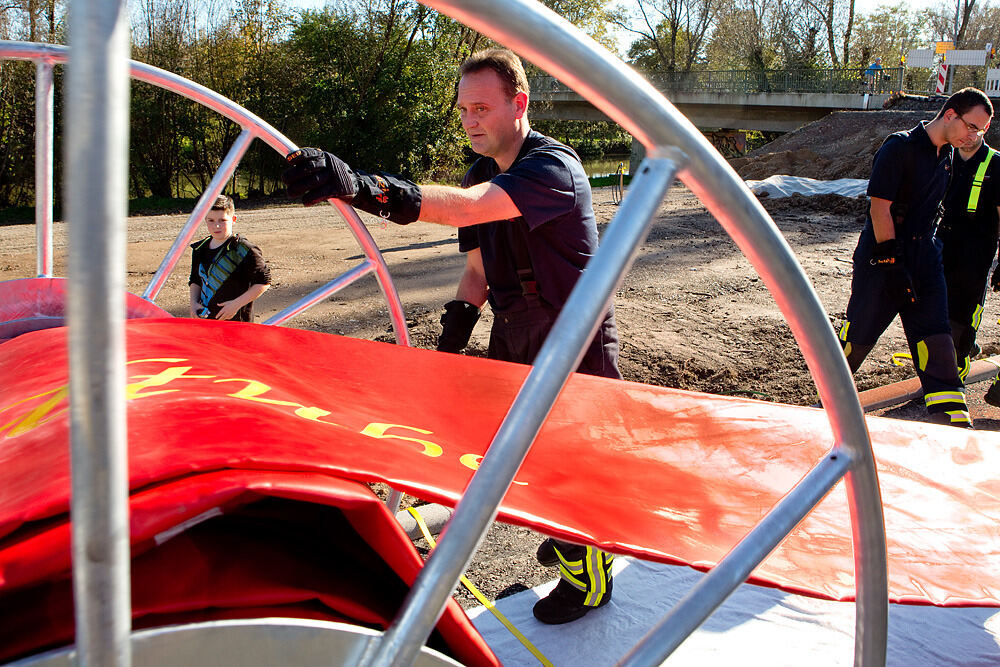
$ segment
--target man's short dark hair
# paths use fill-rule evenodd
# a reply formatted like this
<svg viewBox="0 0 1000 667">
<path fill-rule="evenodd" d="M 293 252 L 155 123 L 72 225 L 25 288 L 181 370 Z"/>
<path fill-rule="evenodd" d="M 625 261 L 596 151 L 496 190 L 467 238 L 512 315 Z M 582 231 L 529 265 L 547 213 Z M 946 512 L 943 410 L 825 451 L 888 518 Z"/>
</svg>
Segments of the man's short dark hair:
<svg viewBox="0 0 1000 667">
<path fill-rule="evenodd" d="M 959 116 L 963 116 L 977 106 L 982 106 L 992 119 L 994 111 L 993 106 L 988 96 L 981 90 L 971 87 L 966 87 L 951 95 L 939 111 L 935 118 L 941 118 L 947 110 L 954 109 Z"/>
<path fill-rule="evenodd" d="M 515 97 L 520 91 L 529 94 L 529 84 L 520 58 L 510 50 L 496 48 L 477 52 L 468 57 L 462 64 L 460 68 L 460 76 L 485 70 L 494 70 L 501 80 L 505 94 L 510 98 Z"/>
</svg>

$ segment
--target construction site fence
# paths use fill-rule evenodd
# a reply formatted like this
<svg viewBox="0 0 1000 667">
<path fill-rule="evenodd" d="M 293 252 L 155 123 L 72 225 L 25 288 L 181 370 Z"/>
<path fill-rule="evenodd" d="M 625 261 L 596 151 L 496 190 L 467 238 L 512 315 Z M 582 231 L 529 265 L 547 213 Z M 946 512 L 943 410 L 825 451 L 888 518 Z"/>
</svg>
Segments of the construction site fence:
<svg viewBox="0 0 1000 667">
<path fill-rule="evenodd" d="M 866 76 L 864 68 L 848 69 L 748 70 L 695 71 L 683 72 L 642 72 L 644 77 L 664 92 L 699 92 L 745 94 L 769 93 L 888 94 L 904 90 L 905 68 L 882 68 L 873 76 Z M 570 88 L 550 76 L 535 76 L 530 82 L 532 92 L 544 98 L 547 93 L 571 92 Z"/>
</svg>

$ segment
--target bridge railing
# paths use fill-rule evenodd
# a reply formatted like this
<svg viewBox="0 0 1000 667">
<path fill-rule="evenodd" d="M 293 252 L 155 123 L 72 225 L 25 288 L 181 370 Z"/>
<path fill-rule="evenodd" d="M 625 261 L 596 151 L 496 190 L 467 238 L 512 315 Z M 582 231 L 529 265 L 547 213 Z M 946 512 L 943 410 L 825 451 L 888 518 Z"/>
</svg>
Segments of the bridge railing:
<svg viewBox="0 0 1000 667">
<path fill-rule="evenodd" d="M 666 92 L 700 92 L 745 94 L 768 93 L 797 93 L 856 94 L 863 93 L 886 94 L 903 89 L 904 68 L 884 68 L 873 77 L 866 77 L 864 68 L 775 70 L 721 70 L 678 72 L 643 72 L 644 77 L 660 90 Z M 530 82 L 532 93 L 543 99 L 550 93 L 573 92 L 552 76 L 534 76 Z"/>
</svg>

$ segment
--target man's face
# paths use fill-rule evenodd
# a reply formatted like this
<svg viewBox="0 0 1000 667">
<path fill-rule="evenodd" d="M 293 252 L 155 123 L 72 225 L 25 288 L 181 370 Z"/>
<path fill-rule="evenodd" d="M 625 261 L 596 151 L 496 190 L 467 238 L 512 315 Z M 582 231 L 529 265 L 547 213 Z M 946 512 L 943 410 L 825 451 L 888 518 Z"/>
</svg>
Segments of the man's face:
<svg viewBox="0 0 1000 667">
<path fill-rule="evenodd" d="M 210 210 L 205 217 L 205 223 L 209 232 L 215 240 L 220 241 L 224 240 L 232 235 L 232 231 L 234 216 L 223 210 Z"/>
<path fill-rule="evenodd" d="M 523 94 L 510 98 L 505 95 L 499 75 L 490 68 L 464 75 L 459 83 L 457 102 L 463 127 L 468 136 L 473 150 L 483 156 L 496 157 L 504 152 L 515 139 L 517 127 L 516 120 L 523 116 L 523 103 L 517 103 Z"/>
<path fill-rule="evenodd" d="M 991 117 L 983 106 L 977 105 L 960 116 L 955 109 L 949 109 L 946 113 L 946 139 L 953 146 L 967 150 L 978 143 L 982 138 L 980 131 L 984 132 L 989 128 Z"/>
</svg>

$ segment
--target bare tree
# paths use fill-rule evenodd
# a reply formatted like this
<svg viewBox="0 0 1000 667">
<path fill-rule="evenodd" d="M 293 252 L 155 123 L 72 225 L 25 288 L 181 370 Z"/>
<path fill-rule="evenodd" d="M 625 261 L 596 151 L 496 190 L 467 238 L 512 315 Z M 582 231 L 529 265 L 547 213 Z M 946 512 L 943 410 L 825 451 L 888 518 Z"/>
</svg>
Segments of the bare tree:
<svg viewBox="0 0 1000 667">
<path fill-rule="evenodd" d="M 956 48 L 966 48 L 966 37 L 970 23 L 975 15 L 977 0 L 951 0 L 928 12 L 928 15 L 934 35 L 940 39 L 953 41 Z"/>
<path fill-rule="evenodd" d="M 850 62 L 851 48 L 851 39 L 855 18 L 855 0 L 805 0 L 806 5 L 822 23 L 825 29 L 828 53 L 833 67 L 847 66 Z M 842 50 L 838 53 L 838 41 Z"/>
<path fill-rule="evenodd" d="M 725 3 L 721 0 L 637 0 L 634 9 L 620 8 L 611 20 L 617 26 L 636 36 L 632 50 L 634 54 L 645 51 L 655 54 L 660 69 L 666 71 L 690 71 L 698 60 L 703 58 L 707 38 L 715 24 L 720 11 Z"/>
</svg>

